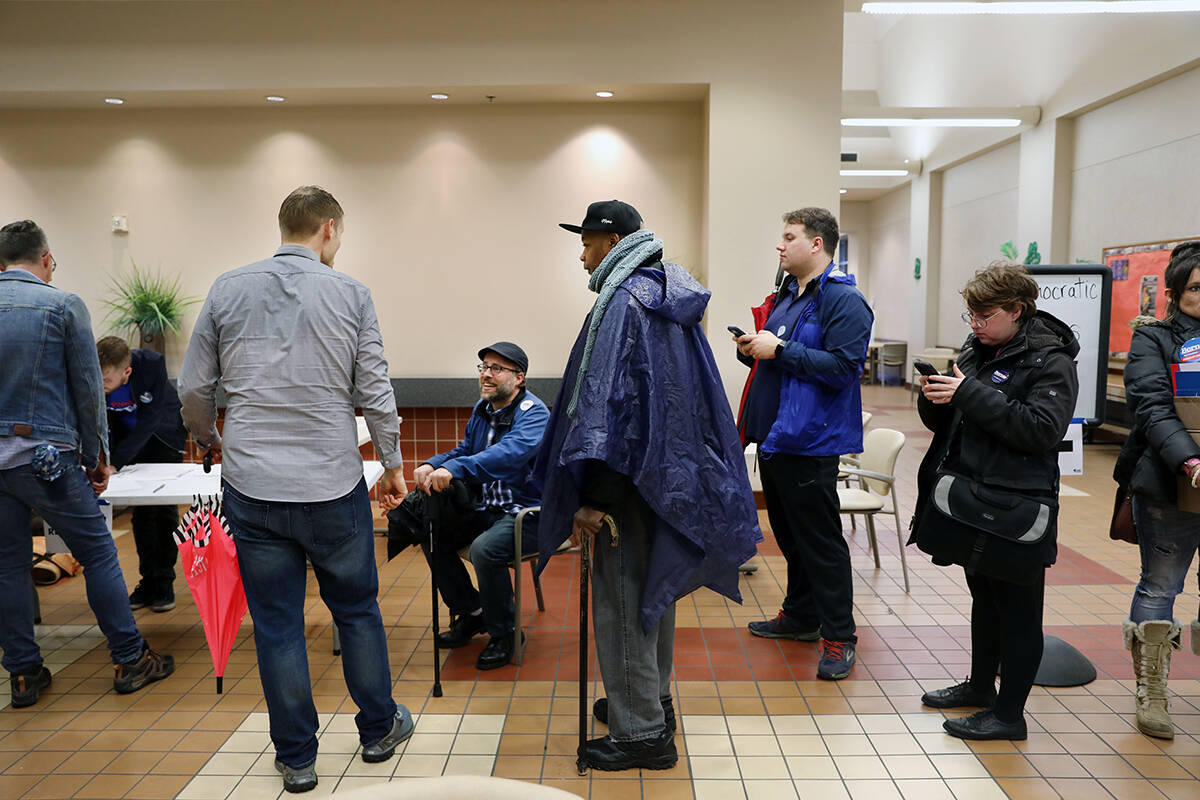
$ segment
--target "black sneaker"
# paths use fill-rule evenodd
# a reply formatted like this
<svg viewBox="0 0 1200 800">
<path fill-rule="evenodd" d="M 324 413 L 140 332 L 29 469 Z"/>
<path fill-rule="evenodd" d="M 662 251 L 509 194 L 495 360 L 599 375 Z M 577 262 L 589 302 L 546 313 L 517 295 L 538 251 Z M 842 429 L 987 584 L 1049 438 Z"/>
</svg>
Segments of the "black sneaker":
<svg viewBox="0 0 1200 800">
<path fill-rule="evenodd" d="M 673 698 L 669 695 L 659 697 L 663 710 L 666 729 L 673 734 L 676 732 L 677 726 L 675 712 L 673 706 Z M 593 713 L 598 722 L 608 725 L 608 698 L 598 698 L 593 705 Z"/>
<path fill-rule="evenodd" d="M 638 768 L 657 770 L 671 769 L 677 763 L 678 757 L 673 734 L 665 729 L 659 735 L 651 739 L 632 742 L 615 741 L 608 736 L 587 740 L 584 750 L 584 756 L 587 763 L 593 768 L 605 771 L 617 771 Z"/>
<path fill-rule="evenodd" d="M 13 708 L 27 707 L 36 703 L 39 698 L 40 691 L 51 685 L 52 677 L 49 669 L 42 665 L 39 671 L 27 674 L 17 673 L 10 673 L 11 704 Z"/>
<path fill-rule="evenodd" d="M 947 719 L 943 724 L 943 728 L 951 735 L 961 739 L 976 740 L 1027 740 L 1027 726 L 1023 717 L 1018 722 L 1008 723 L 999 720 L 992 709 L 987 709 L 962 718 Z"/>
<path fill-rule="evenodd" d="M 142 653 L 136 660 L 115 665 L 114 689 L 117 693 L 124 694 L 135 692 L 148 684 L 163 679 L 174 671 L 174 660 L 172 656 L 156 653 L 149 648 L 148 644 L 144 643 Z"/>
<path fill-rule="evenodd" d="M 856 659 L 856 655 L 854 645 L 848 642 L 838 642 L 826 640 L 822 640 L 822 654 L 818 664 L 817 678 L 824 680 L 839 680 L 848 676 Z"/>
<path fill-rule="evenodd" d="M 146 581 L 140 581 L 129 597 L 130 605 L 132 610 L 136 610 L 145 607 L 150 604 L 151 598 L 149 589 Z"/>
<path fill-rule="evenodd" d="M 482 613 L 477 614 L 464 614 L 453 619 L 448 629 L 444 632 L 439 633 L 437 639 L 439 648 L 454 649 L 468 644 L 475 635 L 484 632 L 485 628 Z"/>
<path fill-rule="evenodd" d="M 173 586 L 168 586 L 163 594 L 159 595 L 149 603 L 151 611 L 160 613 L 170 611 L 176 607 L 175 595 Z"/>
<path fill-rule="evenodd" d="M 776 618 L 748 623 L 748 628 L 752 634 L 763 638 L 786 639 L 801 641 L 817 641 L 820 637 L 820 629 L 808 629 L 804 626 L 797 623 L 780 610 Z"/>
<path fill-rule="evenodd" d="M 972 686 L 969 680 L 954 686 L 925 693 L 921 699 L 923 705 L 934 708 L 947 708 L 970 707 L 989 708 L 995 703 L 997 694 L 993 685 L 990 689 L 978 689 Z"/>
</svg>

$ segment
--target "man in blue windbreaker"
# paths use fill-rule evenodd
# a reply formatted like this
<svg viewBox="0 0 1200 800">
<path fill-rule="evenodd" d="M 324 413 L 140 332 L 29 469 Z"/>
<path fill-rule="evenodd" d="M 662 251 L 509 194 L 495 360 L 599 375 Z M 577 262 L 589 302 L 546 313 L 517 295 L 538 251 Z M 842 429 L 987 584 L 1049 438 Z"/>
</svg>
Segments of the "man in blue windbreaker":
<svg viewBox="0 0 1200 800">
<path fill-rule="evenodd" d="M 419 542 L 437 575 L 439 591 L 453 618 L 449 629 L 438 636 L 439 647 L 456 648 L 468 644 L 477 633 L 487 632 L 491 638 L 477 658 L 476 667 L 484 671 L 509 665 L 519 644 L 514 642 L 514 602 L 509 567 L 515 553 L 514 531 L 516 515 L 524 508 L 537 505 L 540 498 L 528 479 L 549 415 L 546 405 L 524 386 L 529 360 L 522 347 L 503 340 L 478 351 L 480 397 L 458 446 L 417 466 L 414 472 L 415 491 L 400 506 L 389 513 L 389 537 L 397 525 L 408 529 L 408 539 Z M 446 490 L 454 478 L 464 481 L 471 491 L 474 507 L 454 515 L 454 522 L 444 521 L 434 559 L 422 534 L 425 526 L 424 505 L 418 492 L 426 496 Z M 536 515 L 528 515 L 522 529 L 522 551 L 537 553 Z M 477 591 L 457 552 L 467 545 L 479 585 Z"/>
<path fill-rule="evenodd" d="M 597 770 L 666 769 L 676 764 L 675 717 L 668 686 L 673 660 L 675 601 L 703 585 L 740 602 L 737 567 L 753 555 L 761 534 L 736 427 L 700 321 L 711 294 L 678 265 L 662 262 L 663 243 L 641 228 L 642 218 L 632 206 L 615 200 L 592 203 L 582 224 L 560 226 L 581 236 L 583 264 L 598 298 L 573 347 L 533 476 L 543 487 L 539 570 L 561 542 L 573 533 L 595 536 L 593 571 L 596 653 L 608 698 L 596 701 L 595 716 L 609 725 L 609 735 L 586 742 L 584 759 Z"/>
<path fill-rule="evenodd" d="M 782 609 L 775 618 L 748 624 L 751 633 L 761 637 L 823 642 L 817 678 L 832 680 L 847 677 L 856 659 L 850 551 L 843 537 L 836 485 L 839 455 L 862 452 L 860 376 L 874 316 L 852 277 L 840 272 L 832 260 L 840 239 L 836 217 L 823 208 L 803 208 L 783 215 L 785 226 L 779 246 L 779 267 L 788 275 L 778 290 L 756 313 L 757 333 L 735 336 L 741 361 L 752 367 L 738 425 L 745 442 L 758 442 L 763 490 L 772 531 L 788 565 L 787 590 Z"/>
</svg>

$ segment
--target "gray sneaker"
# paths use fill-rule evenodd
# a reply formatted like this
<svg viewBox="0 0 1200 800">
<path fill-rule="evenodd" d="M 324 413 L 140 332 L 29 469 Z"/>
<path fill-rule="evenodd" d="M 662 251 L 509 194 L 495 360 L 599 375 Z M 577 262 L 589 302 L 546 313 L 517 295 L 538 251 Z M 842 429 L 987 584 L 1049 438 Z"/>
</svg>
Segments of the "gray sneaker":
<svg viewBox="0 0 1200 800">
<path fill-rule="evenodd" d="M 411 714 L 405 706 L 398 705 L 392 730 L 376 743 L 362 747 L 362 761 L 369 763 L 376 763 L 386 761 L 392 757 L 397 747 L 411 737 L 415 727 Z"/>
<path fill-rule="evenodd" d="M 315 761 L 307 766 L 300 768 L 293 768 L 276 759 L 274 763 L 275 769 L 282 774 L 285 791 L 291 793 L 300 793 L 309 791 L 316 788 L 318 781 L 315 771 Z"/>
</svg>

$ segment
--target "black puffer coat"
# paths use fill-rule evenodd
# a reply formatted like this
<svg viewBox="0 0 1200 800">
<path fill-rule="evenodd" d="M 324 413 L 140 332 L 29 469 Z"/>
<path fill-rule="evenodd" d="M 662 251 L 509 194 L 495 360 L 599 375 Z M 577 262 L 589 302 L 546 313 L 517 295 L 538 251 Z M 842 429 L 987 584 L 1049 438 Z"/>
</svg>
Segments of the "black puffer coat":
<svg viewBox="0 0 1200 800">
<path fill-rule="evenodd" d="M 920 395 L 917 408 L 923 422 L 935 435 L 918 471 L 918 493 L 912 540 L 942 563 L 960 563 L 951 552 L 942 553 L 937 534 L 918 524 L 941 465 L 987 486 L 1012 489 L 1033 497 L 1055 501 L 1058 493 L 1058 447 L 1074 414 L 1079 383 L 1074 360 L 1080 347 L 1069 327 L 1052 315 L 1039 311 L 990 359 L 982 361 L 981 346 L 974 334 L 968 337 L 957 364 L 965 376 L 949 405 L 936 405 Z M 1057 551 L 1055 530 L 1037 545 L 1014 545 L 991 536 L 984 557 L 995 570 L 991 573 L 1016 580 L 1027 578 L 1032 571 L 1054 563 Z"/>
<path fill-rule="evenodd" d="M 1170 364 L 1180 363 L 1179 348 L 1191 338 L 1200 337 L 1200 320 L 1179 312 L 1173 319 L 1144 325 L 1134 331 L 1125 372 L 1126 401 L 1135 421 L 1136 429 L 1133 435 L 1141 438 L 1145 446 L 1134 467 L 1130 485 L 1135 493 L 1161 503 L 1173 504 L 1176 500 L 1176 479 L 1182 465 L 1187 459 L 1200 456 L 1200 448 L 1188 433 L 1174 410 L 1174 395 L 1170 373 Z"/>
</svg>

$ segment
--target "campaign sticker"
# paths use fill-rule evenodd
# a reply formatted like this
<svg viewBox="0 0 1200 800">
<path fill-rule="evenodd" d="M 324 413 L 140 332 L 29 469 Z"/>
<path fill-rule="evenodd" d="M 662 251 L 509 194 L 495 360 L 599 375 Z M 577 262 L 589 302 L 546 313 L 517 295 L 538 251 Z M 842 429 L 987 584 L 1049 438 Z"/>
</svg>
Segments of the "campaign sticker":
<svg viewBox="0 0 1200 800">
<path fill-rule="evenodd" d="M 153 399 L 153 395 L 149 392 L 145 392 L 139 396 L 139 402 L 144 403 L 150 403 Z"/>
<path fill-rule="evenodd" d="M 995 383 L 999 384 L 1009 379 L 1010 373 L 1004 370 L 998 370 L 994 371 L 990 379 Z"/>
<path fill-rule="evenodd" d="M 786 330 L 786 326 L 782 325 L 778 328 L 776 335 L 780 337 L 784 335 Z"/>
<path fill-rule="evenodd" d="M 520 410 L 525 411 L 529 409 L 534 406 L 533 400 L 529 399 L 525 399 L 519 406 Z"/>
<path fill-rule="evenodd" d="M 1188 363 L 1193 361 L 1200 360 L 1200 337 L 1187 340 L 1180 348 L 1179 355 L 1181 363 Z"/>
</svg>

